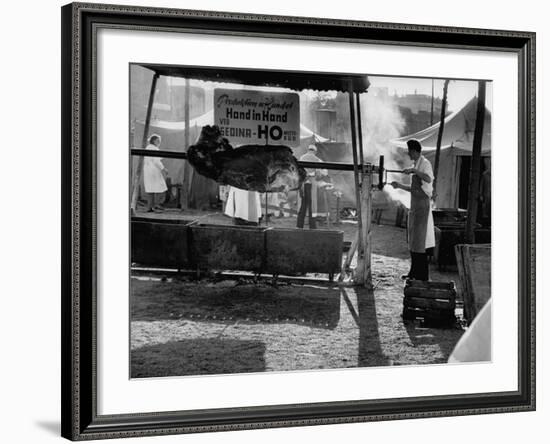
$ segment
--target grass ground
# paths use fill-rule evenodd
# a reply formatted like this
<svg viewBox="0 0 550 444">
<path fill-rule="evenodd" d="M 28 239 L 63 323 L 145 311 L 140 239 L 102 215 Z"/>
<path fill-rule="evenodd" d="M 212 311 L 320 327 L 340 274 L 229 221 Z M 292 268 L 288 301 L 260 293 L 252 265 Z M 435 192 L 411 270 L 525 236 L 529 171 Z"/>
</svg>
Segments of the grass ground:
<svg viewBox="0 0 550 444">
<path fill-rule="evenodd" d="M 417 321 L 404 323 L 401 317 L 403 286 L 400 275 L 408 271 L 409 264 L 404 229 L 390 226 L 373 226 L 373 279 L 374 291 L 348 285 L 326 285 L 280 282 L 275 286 L 265 281 L 256 283 L 246 278 L 191 280 L 182 276 L 132 276 L 131 283 L 131 373 L 133 378 L 171 376 L 378 366 L 432 364 L 445 363 L 463 331 L 459 323 L 449 328 L 428 328 Z M 440 273 L 432 269 L 432 280 L 458 280 L 455 272 Z M 351 240 L 355 226 L 343 224 L 346 240 Z"/>
</svg>

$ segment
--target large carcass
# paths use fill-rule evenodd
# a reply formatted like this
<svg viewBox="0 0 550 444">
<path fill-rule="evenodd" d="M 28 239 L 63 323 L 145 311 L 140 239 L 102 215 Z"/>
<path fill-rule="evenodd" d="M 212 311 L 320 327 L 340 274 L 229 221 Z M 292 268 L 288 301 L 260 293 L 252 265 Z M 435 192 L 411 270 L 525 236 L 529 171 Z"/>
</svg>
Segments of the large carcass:
<svg viewBox="0 0 550 444">
<path fill-rule="evenodd" d="M 188 148 L 188 161 L 198 173 L 214 180 L 221 184 L 228 185 L 245 190 L 261 192 L 281 192 L 299 189 L 306 177 L 305 169 L 300 167 L 290 148 L 282 145 L 245 145 L 234 149 L 222 135 L 218 127 L 206 125 L 202 129 L 198 142 Z"/>
</svg>

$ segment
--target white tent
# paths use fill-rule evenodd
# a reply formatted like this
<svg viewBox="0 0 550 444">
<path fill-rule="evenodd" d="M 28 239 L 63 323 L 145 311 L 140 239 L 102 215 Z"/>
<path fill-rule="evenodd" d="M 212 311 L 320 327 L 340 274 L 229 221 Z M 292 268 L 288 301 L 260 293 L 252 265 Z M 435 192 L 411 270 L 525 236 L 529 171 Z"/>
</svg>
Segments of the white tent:
<svg viewBox="0 0 550 444">
<path fill-rule="evenodd" d="M 473 97 L 462 109 L 446 116 L 441 145 L 437 183 L 436 207 L 443 208 L 457 208 L 459 201 L 460 176 L 463 157 L 471 157 L 473 144 L 477 105 L 477 98 Z M 410 139 L 416 139 L 420 141 L 423 155 L 434 164 L 440 122 L 425 129 L 404 137 L 392 140 L 390 143 L 396 148 L 407 149 L 406 141 Z M 491 113 L 486 107 L 482 141 L 482 156 L 491 157 Z"/>
</svg>

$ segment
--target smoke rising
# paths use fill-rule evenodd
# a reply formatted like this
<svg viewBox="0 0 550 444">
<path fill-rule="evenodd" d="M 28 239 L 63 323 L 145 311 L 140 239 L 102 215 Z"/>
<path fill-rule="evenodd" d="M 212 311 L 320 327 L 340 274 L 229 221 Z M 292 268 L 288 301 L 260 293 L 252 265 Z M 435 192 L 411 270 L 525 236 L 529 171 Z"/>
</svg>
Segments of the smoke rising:
<svg viewBox="0 0 550 444">
<path fill-rule="evenodd" d="M 384 155 L 389 168 L 394 168 L 396 159 L 390 146 L 389 141 L 399 137 L 406 123 L 392 97 L 388 95 L 384 90 L 375 90 L 361 96 L 361 100 L 364 154 L 366 161 L 374 162 L 378 160 L 379 155 Z"/>
<path fill-rule="evenodd" d="M 388 95 L 386 89 L 372 88 L 368 93 L 361 96 L 361 117 L 363 152 L 364 161 L 377 165 L 380 155 L 384 155 L 385 168 L 392 169 L 402 169 L 410 166 L 411 162 L 407 155 L 390 145 L 391 140 L 400 137 L 405 126 L 405 121 L 393 97 Z M 392 202 L 399 202 L 408 208 L 410 204 L 410 194 L 405 191 L 393 188 L 390 184 L 394 180 L 403 183 L 409 183 L 410 177 L 397 173 L 387 173 L 387 184 L 382 191 L 373 193 L 374 203 L 382 205 Z M 342 192 L 345 202 L 355 202 L 355 186 L 353 173 L 342 173 L 332 175 L 335 186 Z M 344 156 L 337 161 L 352 162 L 352 151 L 346 150 Z M 341 111 L 346 112 L 347 102 L 343 100 L 344 107 Z M 345 136 L 349 137 L 349 123 L 347 123 L 348 128 Z M 374 181 L 378 180 L 376 175 Z"/>
<path fill-rule="evenodd" d="M 363 95 L 361 102 L 362 115 L 364 159 L 367 161 L 377 165 L 380 154 L 384 156 L 385 168 L 390 169 L 402 169 L 409 166 L 410 160 L 406 154 L 389 145 L 391 140 L 400 137 L 401 133 L 405 126 L 405 122 L 393 97 L 388 95 L 386 89 L 373 88 L 368 94 Z M 392 181 L 406 183 L 410 182 L 410 177 L 397 173 L 387 173 L 387 184 L 381 192 L 374 195 L 374 201 L 387 200 L 399 202 L 408 208 L 410 204 L 410 194 L 403 190 L 395 189 L 390 185 Z"/>
</svg>

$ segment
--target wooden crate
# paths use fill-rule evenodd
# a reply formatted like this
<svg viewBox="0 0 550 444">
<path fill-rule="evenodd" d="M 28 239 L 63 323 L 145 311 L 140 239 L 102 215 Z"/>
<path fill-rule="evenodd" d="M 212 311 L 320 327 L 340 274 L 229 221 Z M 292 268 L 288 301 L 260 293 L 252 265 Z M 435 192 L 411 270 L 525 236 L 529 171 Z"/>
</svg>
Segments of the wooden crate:
<svg viewBox="0 0 550 444">
<path fill-rule="evenodd" d="M 464 301 L 464 317 L 470 323 L 485 304 L 491 296 L 491 248 L 490 244 L 460 244 L 455 247 L 457 265 L 462 293 L 461 295 Z"/>
<path fill-rule="evenodd" d="M 429 281 L 407 280 L 404 288 L 403 311 L 403 320 L 423 319 L 427 323 L 443 325 L 452 325 L 456 320 L 455 316 L 456 300 L 456 288 L 454 282 L 439 282 Z"/>
</svg>

